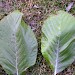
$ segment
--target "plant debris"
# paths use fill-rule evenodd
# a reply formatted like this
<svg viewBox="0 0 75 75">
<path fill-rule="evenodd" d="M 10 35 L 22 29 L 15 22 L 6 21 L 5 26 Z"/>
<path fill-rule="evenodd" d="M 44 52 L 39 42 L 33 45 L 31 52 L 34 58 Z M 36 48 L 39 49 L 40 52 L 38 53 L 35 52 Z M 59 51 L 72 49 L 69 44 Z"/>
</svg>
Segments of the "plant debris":
<svg viewBox="0 0 75 75">
<path fill-rule="evenodd" d="M 17 9 L 24 13 L 24 14 L 23 18 L 26 23 L 31 26 L 32 30 L 34 31 L 36 36 L 38 40 L 38 45 L 39 43 L 38 48 L 38 55 L 36 63 L 33 67 L 29 68 L 26 72 L 26 75 L 53 75 L 53 73 L 49 66 L 48 65 L 45 60 L 42 56 L 40 49 L 42 48 L 40 46 L 41 42 L 40 44 L 41 33 L 41 29 L 43 22 L 50 14 L 54 14 L 57 10 L 65 10 L 69 3 L 70 4 L 72 2 L 73 2 L 73 6 L 70 11 L 71 14 L 75 15 L 75 0 L 0 0 L 0 19 L 1 19 L 8 14 L 8 13 L 14 11 L 12 10 L 17 10 Z M 69 66 L 69 67 L 59 74 L 56 75 L 75 75 L 75 61 L 73 64 Z M 7 75 L 2 68 L 1 66 L 0 69 L 0 75 Z M 70 8 L 69 6 L 67 9 L 67 12 Z"/>
</svg>

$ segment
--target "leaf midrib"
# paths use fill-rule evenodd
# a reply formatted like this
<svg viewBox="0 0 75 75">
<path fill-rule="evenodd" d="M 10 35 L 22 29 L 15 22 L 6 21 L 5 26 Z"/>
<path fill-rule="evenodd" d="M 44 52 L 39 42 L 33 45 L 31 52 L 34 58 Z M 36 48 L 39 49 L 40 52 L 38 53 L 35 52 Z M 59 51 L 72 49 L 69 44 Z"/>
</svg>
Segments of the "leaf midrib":
<svg viewBox="0 0 75 75">
<path fill-rule="evenodd" d="M 55 68 L 54 75 L 58 74 L 57 73 L 58 62 L 59 56 L 59 39 L 58 39 L 56 52 L 56 57 L 55 64 Z"/>
</svg>

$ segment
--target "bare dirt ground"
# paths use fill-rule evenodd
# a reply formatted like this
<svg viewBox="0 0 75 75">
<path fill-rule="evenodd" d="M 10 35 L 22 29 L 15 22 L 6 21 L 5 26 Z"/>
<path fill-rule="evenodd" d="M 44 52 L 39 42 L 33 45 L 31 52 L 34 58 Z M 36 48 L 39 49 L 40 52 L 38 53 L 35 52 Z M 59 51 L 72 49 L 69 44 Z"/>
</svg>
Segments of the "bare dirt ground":
<svg viewBox="0 0 75 75">
<path fill-rule="evenodd" d="M 26 75 L 52 75 L 53 73 L 52 71 L 46 62 L 44 58 L 43 58 L 41 53 L 40 50 L 41 49 L 40 46 L 41 42 L 40 44 L 41 33 L 41 29 L 43 22 L 49 15 L 54 13 L 59 10 L 65 10 L 69 3 L 74 2 L 74 4 L 70 11 L 68 12 L 70 13 L 74 15 L 75 15 L 75 0 L 0 0 L 0 19 L 1 19 L 8 14 L 14 10 L 18 10 L 17 9 L 24 13 L 24 14 L 23 18 L 26 23 L 31 26 L 32 29 L 35 33 L 36 37 L 38 40 L 38 55 L 36 63 L 33 67 L 31 67 L 26 71 Z M 75 62 L 67 68 L 62 72 L 56 75 L 75 75 Z M 2 68 L 1 66 L 0 69 L 0 75 L 7 75 Z"/>
</svg>

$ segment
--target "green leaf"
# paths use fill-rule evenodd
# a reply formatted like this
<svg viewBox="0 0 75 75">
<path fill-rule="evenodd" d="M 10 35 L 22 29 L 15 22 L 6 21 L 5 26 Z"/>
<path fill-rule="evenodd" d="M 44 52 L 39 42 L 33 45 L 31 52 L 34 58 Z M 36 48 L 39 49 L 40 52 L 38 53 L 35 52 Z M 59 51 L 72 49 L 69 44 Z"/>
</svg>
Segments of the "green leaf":
<svg viewBox="0 0 75 75">
<path fill-rule="evenodd" d="M 53 15 L 48 18 L 44 23 L 43 27 L 42 28 L 42 32 L 41 47 L 41 51 L 43 55 L 51 67 L 54 71 L 54 75 L 55 75 L 60 72 L 64 70 L 65 68 L 71 64 L 72 64 L 75 59 L 75 17 L 74 17 L 70 14 L 66 13 L 68 12 L 62 11 L 57 11 L 59 12 L 55 14 L 57 15 Z"/>
<path fill-rule="evenodd" d="M 37 42 L 35 37 L 34 34 L 29 26 L 25 24 L 23 20 L 21 20 L 22 18 L 22 13 L 18 12 L 19 11 L 15 11 L 13 12 L 0 21 L 0 63 L 6 72 L 7 74 L 12 75 L 21 75 L 25 70 L 26 72 L 26 69 L 35 64 L 37 53 Z"/>
</svg>

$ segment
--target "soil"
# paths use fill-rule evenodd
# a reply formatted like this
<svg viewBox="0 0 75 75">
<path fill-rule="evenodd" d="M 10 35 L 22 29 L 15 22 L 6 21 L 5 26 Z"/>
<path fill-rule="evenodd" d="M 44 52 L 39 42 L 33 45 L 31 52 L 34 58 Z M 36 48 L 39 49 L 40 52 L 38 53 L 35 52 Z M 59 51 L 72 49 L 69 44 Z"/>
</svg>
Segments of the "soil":
<svg viewBox="0 0 75 75">
<path fill-rule="evenodd" d="M 53 73 L 49 66 L 46 62 L 46 61 L 43 57 L 40 51 L 41 48 L 40 47 L 41 42 L 40 44 L 41 32 L 41 28 L 45 19 L 50 15 L 55 13 L 56 11 L 61 10 L 65 10 L 69 3 L 74 2 L 74 4 L 69 12 L 70 13 L 75 16 L 75 0 L 0 0 L 0 19 L 1 19 L 5 16 L 7 15 L 14 10 L 18 10 L 17 9 L 24 13 L 23 18 L 26 23 L 31 26 L 31 27 L 35 34 L 37 39 L 38 39 L 38 55 L 37 60 L 35 65 L 31 67 L 26 71 L 26 75 L 53 75 Z M 75 75 L 75 63 L 74 61 L 72 65 L 71 65 L 62 72 L 56 75 Z M 3 70 L 1 66 L 0 67 L 0 75 L 7 75 L 4 70 Z"/>
</svg>

